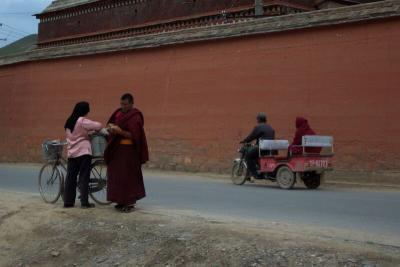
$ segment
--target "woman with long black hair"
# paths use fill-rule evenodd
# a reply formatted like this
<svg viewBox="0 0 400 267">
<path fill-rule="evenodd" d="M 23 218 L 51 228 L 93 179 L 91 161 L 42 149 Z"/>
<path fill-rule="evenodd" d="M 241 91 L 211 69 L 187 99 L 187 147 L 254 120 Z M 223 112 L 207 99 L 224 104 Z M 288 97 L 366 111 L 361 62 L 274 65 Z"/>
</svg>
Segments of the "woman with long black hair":
<svg viewBox="0 0 400 267">
<path fill-rule="evenodd" d="M 77 178 L 79 174 L 79 183 L 81 207 L 84 208 L 92 208 L 96 205 L 89 203 L 88 199 L 90 174 L 90 169 L 92 157 L 91 144 L 89 136 L 89 133 L 95 131 L 99 131 L 102 127 L 101 123 L 90 120 L 86 117 L 90 110 L 88 102 L 80 102 L 75 105 L 73 112 L 67 120 L 64 127 L 66 132 L 66 137 L 68 144 L 67 150 L 68 158 L 67 176 L 65 181 L 64 202 L 64 207 L 67 208 L 74 207 L 75 203 L 77 182 Z"/>
</svg>

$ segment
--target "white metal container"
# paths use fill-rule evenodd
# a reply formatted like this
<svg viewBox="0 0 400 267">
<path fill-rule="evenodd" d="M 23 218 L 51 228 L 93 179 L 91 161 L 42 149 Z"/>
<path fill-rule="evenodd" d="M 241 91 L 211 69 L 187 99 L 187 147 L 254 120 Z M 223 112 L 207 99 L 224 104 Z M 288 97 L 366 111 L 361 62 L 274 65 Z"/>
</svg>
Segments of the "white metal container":
<svg viewBox="0 0 400 267">
<path fill-rule="evenodd" d="M 95 158 L 101 158 L 104 156 L 104 152 L 107 145 L 107 142 L 106 137 L 100 134 L 95 134 L 91 135 L 91 140 L 92 156 Z"/>
</svg>

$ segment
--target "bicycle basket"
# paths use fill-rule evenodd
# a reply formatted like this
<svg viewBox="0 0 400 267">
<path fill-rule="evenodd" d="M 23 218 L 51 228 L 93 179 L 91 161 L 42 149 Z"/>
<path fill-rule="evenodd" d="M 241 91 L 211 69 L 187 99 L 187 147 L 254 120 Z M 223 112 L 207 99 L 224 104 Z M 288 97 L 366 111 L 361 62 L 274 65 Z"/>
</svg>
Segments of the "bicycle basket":
<svg viewBox="0 0 400 267">
<path fill-rule="evenodd" d="M 42 147 L 43 157 L 45 161 L 49 161 L 56 160 L 62 156 L 63 148 L 65 144 L 57 140 L 49 141 L 46 140 L 42 145 Z"/>
</svg>

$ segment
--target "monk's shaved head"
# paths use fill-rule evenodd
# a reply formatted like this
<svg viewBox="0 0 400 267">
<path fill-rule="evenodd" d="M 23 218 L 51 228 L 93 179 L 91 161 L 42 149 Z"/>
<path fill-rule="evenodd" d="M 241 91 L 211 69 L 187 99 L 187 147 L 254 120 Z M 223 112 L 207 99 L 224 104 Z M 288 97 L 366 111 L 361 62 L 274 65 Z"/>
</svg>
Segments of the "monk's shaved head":
<svg viewBox="0 0 400 267">
<path fill-rule="evenodd" d="M 125 113 L 132 109 L 133 107 L 134 99 L 132 95 L 128 93 L 126 94 L 124 94 L 121 98 L 120 104 L 121 106 L 121 111 Z"/>
<path fill-rule="evenodd" d="M 132 94 L 128 93 L 124 94 L 121 98 L 121 100 L 126 100 L 130 103 L 133 104 L 134 102 L 134 98 Z"/>
</svg>

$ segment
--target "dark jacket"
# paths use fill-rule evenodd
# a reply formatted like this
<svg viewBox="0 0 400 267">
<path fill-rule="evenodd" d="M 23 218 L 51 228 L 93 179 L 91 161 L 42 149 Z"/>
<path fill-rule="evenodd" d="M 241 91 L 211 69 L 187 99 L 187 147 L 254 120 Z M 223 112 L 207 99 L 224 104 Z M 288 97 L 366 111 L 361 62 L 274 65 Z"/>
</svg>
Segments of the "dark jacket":
<svg viewBox="0 0 400 267">
<path fill-rule="evenodd" d="M 257 142 L 256 143 L 257 145 L 259 141 L 258 140 L 261 139 L 274 140 L 275 138 L 275 131 L 269 124 L 263 123 L 261 123 L 256 126 L 255 127 L 251 133 L 241 142 L 246 143 L 248 143 L 254 141 L 252 140 L 257 140 Z"/>
</svg>

